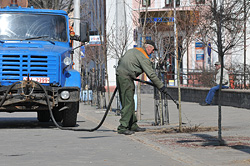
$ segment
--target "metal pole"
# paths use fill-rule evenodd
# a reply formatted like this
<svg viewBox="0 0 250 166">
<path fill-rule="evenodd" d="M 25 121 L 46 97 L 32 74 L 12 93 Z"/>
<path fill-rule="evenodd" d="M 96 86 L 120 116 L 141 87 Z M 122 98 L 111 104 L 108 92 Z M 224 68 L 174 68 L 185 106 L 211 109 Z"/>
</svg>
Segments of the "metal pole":
<svg viewBox="0 0 250 166">
<path fill-rule="evenodd" d="M 59 0 L 55 0 L 55 9 L 58 10 L 59 10 Z"/>
<path fill-rule="evenodd" d="M 244 0 L 244 88 L 246 88 L 246 20 L 247 22 L 246 13 L 246 0 Z"/>
<path fill-rule="evenodd" d="M 118 6 L 119 1 L 117 0 L 116 1 L 116 14 L 115 19 L 116 19 L 115 21 L 116 29 L 115 33 L 116 31 L 115 38 L 116 36 L 115 41 L 115 42 L 117 46 L 119 45 L 118 38 L 118 34 L 119 36 L 118 32 L 119 28 L 118 27 L 118 21 L 119 17 L 118 19 L 119 13 L 119 4 Z M 117 109 L 118 113 L 116 114 L 120 114 L 120 103 L 119 94 L 119 90 L 117 94 L 116 92 L 117 107 Z M 116 60 L 115 71 L 118 65 L 118 60 L 119 56 L 117 50 L 116 53 Z"/>
<path fill-rule="evenodd" d="M 110 101 L 110 93 L 109 84 L 108 71 L 107 56 L 107 39 L 106 26 L 107 28 L 106 23 L 107 23 L 106 16 L 106 0 L 103 0 L 104 2 L 103 1 L 104 5 L 104 46 L 103 51 L 104 51 L 105 67 L 105 76 L 107 84 L 108 98 L 109 103 Z M 112 111 L 112 109 L 109 110 Z"/>
<path fill-rule="evenodd" d="M 174 75 L 175 82 L 175 86 L 177 86 L 177 74 L 178 62 L 177 57 L 178 59 L 178 55 L 177 40 L 179 40 L 175 37 L 179 35 L 177 35 L 176 20 L 176 0 L 173 1 L 174 5 L 174 37 L 175 35 L 174 39 L 175 51 L 175 57 L 176 55 L 175 60 L 175 77 Z"/>
<path fill-rule="evenodd" d="M 125 49 L 127 52 L 127 39 L 128 41 L 127 32 L 127 28 L 128 30 L 127 25 L 127 20 L 126 9 L 126 5 L 125 0 L 123 1 L 124 15 L 124 29 L 125 27 L 124 31 L 125 35 L 124 33 L 126 43 L 125 41 Z"/>
<path fill-rule="evenodd" d="M 75 35 L 80 35 L 80 0 L 74 0 L 74 27 Z M 80 62 L 81 55 L 80 53 L 81 49 L 80 48 L 80 42 L 76 41 L 73 42 L 73 46 L 74 48 L 78 47 L 79 48 L 75 49 L 73 57 L 73 62 L 75 63 L 74 68 L 76 70 L 80 72 L 81 72 L 80 65 L 81 67 Z"/>
</svg>

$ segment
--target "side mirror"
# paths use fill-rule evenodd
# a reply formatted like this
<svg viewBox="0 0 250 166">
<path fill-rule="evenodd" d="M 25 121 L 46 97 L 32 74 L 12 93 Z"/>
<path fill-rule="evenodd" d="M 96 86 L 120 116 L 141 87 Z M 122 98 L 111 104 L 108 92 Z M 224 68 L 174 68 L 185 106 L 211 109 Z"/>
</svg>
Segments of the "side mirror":
<svg viewBox="0 0 250 166">
<path fill-rule="evenodd" d="M 80 41 L 83 42 L 89 42 L 89 27 L 87 22 L 82 22 L 84 23 L 80 23 Z"/>
</svg>

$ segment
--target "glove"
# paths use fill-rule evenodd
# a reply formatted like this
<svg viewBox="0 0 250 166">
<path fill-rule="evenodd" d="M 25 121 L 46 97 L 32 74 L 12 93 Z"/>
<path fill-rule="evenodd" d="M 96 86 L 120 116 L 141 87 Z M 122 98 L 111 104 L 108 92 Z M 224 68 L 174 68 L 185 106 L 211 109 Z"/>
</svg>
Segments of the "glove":
<svg viewBox="0 0 250 166">
<path fill-rule="evenodd" d="M 163 86 L 163 87 L 159 89 L 160 92 L 166 94 L 167 92 L 167 87 Z"/>
</svg>

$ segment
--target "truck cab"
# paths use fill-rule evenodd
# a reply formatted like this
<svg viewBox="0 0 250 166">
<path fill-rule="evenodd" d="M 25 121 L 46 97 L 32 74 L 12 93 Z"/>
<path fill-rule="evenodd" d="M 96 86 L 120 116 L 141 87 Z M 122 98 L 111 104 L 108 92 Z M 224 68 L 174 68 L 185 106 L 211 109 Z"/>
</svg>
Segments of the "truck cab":
<svg viewBox="0 0 250 166">
<path fill-rule="evenodd" d="M 37 117 L 39 121 L 44 122 L 50 121 L 51 117 L 49 112 L 49 108 L 53 111 L 53 115 L 57 122 L 61 122 L 63 126 L 76 126 L 77 114 L 79 110 L 79 94 L 81 86 L 81 82 L 80 73 L 72 68 L 72 47 L 70 46 L 69 23 L 68 15 L 65 11 L 57 10 L 26 8 L 15 6 L 11 7 L 8 6 L 0 9 L 0 97 L 0 112 L 37 112 Z M 77 38 L 83 42 L 87 41 L 86 35 L 84 38 Z"/>
</svg>

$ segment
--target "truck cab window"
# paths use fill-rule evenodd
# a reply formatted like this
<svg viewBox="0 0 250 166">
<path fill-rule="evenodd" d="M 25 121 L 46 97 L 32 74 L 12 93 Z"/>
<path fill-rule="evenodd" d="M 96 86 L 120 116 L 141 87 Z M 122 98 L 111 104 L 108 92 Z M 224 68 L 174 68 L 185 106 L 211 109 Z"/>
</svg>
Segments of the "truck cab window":
<svg viewBox="0 0 250 166">
<path fill-rule="evenodd" d="M 67 42 L 68 38 L 68 34 L 66 24 L 67 26 L 65 17 L 61 16 L 53 15 L 43 15 L 42 17 L 38 14 L 27 14 L 13 13 L 9 14 L 3 13 L 5 14 L 0 14 L 0 24 L 2 25 L 0 28 L 0 40 L 24 40 L 28 38 L 34 38 L 42 36 L 49 36 L 46 38 L 39 38 L 36 40 L 49 40 L 54 41 Z"/>
</svg>

